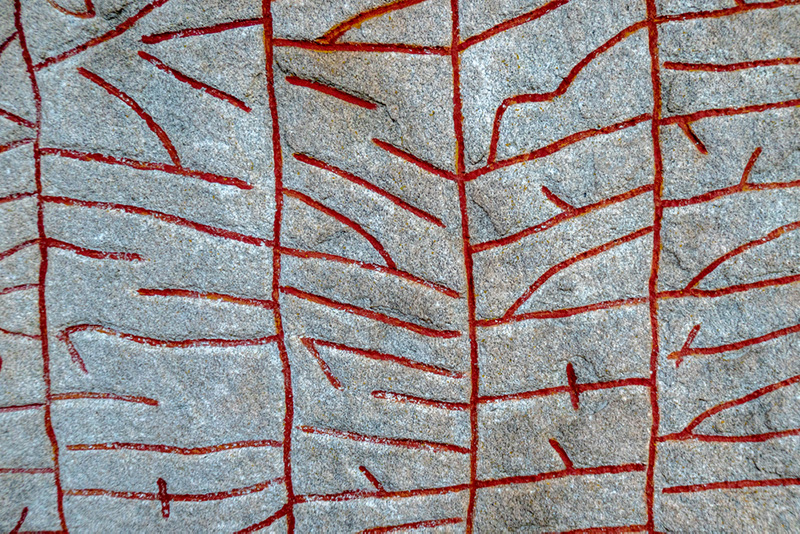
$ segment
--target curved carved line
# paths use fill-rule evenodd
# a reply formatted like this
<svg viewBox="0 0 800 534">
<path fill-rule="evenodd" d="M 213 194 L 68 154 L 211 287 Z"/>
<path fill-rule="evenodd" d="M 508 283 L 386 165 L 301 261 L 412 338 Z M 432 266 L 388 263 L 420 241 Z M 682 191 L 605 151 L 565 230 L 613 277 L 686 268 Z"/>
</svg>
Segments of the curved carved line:
<svg viewBox="0 0 800 534">
<path fill-rule="evenodd" d="M 777 228 L 761 238 L 742 244 L 716 259 L 691 280 L 684 289 L 689 290 L 695 287 L 704 279 L 708 276 L 717 268 L 726 261 L 751 249 L 777 239 L 786 233 L 791 232 L 800 228 L 800 221 L 797 221 Z"/>
<path fill-rule="evenodd" d="M 535 281 L 512 305 L 501 318 L 506 319 L 511 318 L 516 312 L 547 280 L 561 271 L 576 263 L 595 256 L 628 242 L 632 241 L 653 231 L 653 226 L 649 226 L 638 230 L 632 233 L 606 243 L 576 255 L 561 262 L 550 268 Z"/>
<path fill-rule="evenodd" d="M 397 267 L 394 261 L 378 239 L 365 230 L 360 224 L 304 194 L 298 191 L 289 189 L 283 189 L 284 195 L 297 199 L 309 206 L 333 218 L 339 222 L 349 227 L 368 241 L 384 260 L 389 268 L 396 269 Z"/>
<path fill-rule="evenodd" d="M 92 0 L 84 0 L 85 6 L 85 11 L 71 11 L 58 4 L 55 0 L 47 0 L 51 6 L 63 14 L 82 19 L 87 19 L 94 18 L 96 15 L 95 9 Z"/>
<path fill-rule="evenodd" d="M 176 166 L 181 167 L 180 159 L 174 146 L 166 132 L 163 129 L 134 99 L 96 74 L 82 67 L 78 67 L 77 71 L 83 76 L 101 87 L 113 96 L 119 99 L 134 111 L 138 116 L 144 120 L 151 131 L 156 134 L 172 161 Z"/>
<path fill-rule="evenodd" d="M 426 0 L 396 0 L 394 1 L 360 13 L 334 26 L 330 29 L 321 37 L 317 41 L 327 44 L 333 44 L 348 31 L 359 26 L 364 22 L 371 19 L 379 17 L 387 13 L 403 9 L 423 2 Z"/>
<path fill-rule="evenodd" d="M 719 441 L 756 441 L 765 436 L 769 436 L 769 438 L 800 434 L 800 429 L 776 432 L 763 435 L 747 436 L 724 436 L 695 434 L 694 430 L 706 419 L 723 411 L 734 407 L 743 405 L 765 395 L 796 383 L 800 382 L 800 375 L 796 375 L 787 379 L 761 388 L 739 398 L 721 403 L 706 410 L 691 421 L 682 431 L 660 437 L 659 441 L 678 441 L 702 438 L 711 438 L 706 440 L 712 440 L 717 441 L 715 438 L 723 438 Z M 774 436 L 771 434 L 779 434 Z"/>
</svg>

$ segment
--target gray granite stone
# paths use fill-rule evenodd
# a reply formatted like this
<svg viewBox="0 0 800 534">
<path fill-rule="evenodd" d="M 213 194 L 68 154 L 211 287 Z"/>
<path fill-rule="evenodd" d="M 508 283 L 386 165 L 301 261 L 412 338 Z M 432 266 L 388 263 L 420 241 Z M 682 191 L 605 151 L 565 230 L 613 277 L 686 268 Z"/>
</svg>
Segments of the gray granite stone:
<svg viewBox="0 0 800 534">
<path fill-rule="evenodd" d="M 97 533 L 166 532 L 590 532 L 800 532 L 800 5 L 793 0 L 209 0 L 0 0 L 0 532 Z"/>
</svg>

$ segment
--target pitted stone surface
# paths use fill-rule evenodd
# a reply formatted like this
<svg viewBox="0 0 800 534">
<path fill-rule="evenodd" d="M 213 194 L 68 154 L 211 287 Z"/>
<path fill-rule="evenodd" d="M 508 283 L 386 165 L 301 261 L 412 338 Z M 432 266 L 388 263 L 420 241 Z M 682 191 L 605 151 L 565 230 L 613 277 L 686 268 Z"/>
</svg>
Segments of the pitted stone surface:
<svg viewBox="0 0 800 534">
<path fill-rule="evenodd" d="M 800 532 L 800 7 L 791 0 L 0 0 L 0 532 L 99 533 L 164 532 L 671 532 Z"/>
</svg>

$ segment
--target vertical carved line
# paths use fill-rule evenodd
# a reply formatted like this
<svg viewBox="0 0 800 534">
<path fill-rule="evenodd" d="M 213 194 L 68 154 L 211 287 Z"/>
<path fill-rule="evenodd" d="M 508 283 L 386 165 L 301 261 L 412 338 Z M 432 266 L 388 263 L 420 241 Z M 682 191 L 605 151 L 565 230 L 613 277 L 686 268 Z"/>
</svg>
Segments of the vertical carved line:
<svg viewBox="0 0 800 534">
<path fill-rule="evenodd" d="M 283 201 L 282 153 L 277 104 L 274 83 L 273 23 L 271 9 L 272 0 L 262 0 L 262 11 L 268 98 L 271 118 L 275 197 L 275 207 L 273 231 L 273 260 L 272 299 L 275 304 L 274 318 L 284 381 L 284 390 L 285 408 L 283 442 L 284 481 L 287 499 L 286 512 L 287 532 L 292 533 L 295 527 L 294 508 L 295 498 L 292 477 L 291 452 L 292 446 L 292 433 L 294 412 L 291 369 L 285 342 L 280 303 L 280 286 L 281 252 L 280 242 Z"/>
<path fill-rule="evenodd" d="M 35 136 L 33 144 L 34 161 L 35 193 L 37 201 L 37 224 L 40 258 L 38 282 L 38 303 L 40 338 L 43 367 L 43 380 L 45 388 L 44 419 L 45 430 L 51 445 L 53 464 L 54 483 L 56 488 L 57 510 L 61 530 L 66 532 L 67 528 L 63 505 L 64 492 L 61 485 L 59 463 L 59 444 L 52 424 L 51 413 L 52 402 L 49 345 L 46 300 L 46 281 L 48 265 L 48 242 L 45 231 L 44 220 L 44 204 L 41 173 L 41 152 L 40 147 L 42 116 L 41 97 L 21 18 L 21 0 L 14 0 L 14 20 L 23 58 L 30 80 L 35 106 Z"/>
<path fill-rule="evenodd" d="M 455 168 L 461 218 L 461 226 L 467 295 L 468 328 L 470 359 L 470 397 L 469 401 L 470 421 L 470 469 L 469 498 L 466 522 L 466 533 L 471 534 L 473 530 L 478 482 L 477 477 L 479 385 L 479 370 L 476 321 L 475 290 L 473 275 L 473 262 L 470 238 L 466 191 L 462 105 L 460 86 L 460 53 L 459 0 L 451 0 L 452 28 L 450 50 L 453 79 L 453 116 L 455 140 Z"/>
<path fill-rule="evenodd" d="M 659 328 L 658 319 L 658 277 L 661 246 L 661 231 L 663 212 L 662 192 L 663 180 L 663 163 L 660 142 L 660 131 L 662 107 L 660 71 L 658 51 L 658 34 L 657 11 L 655 0 L 646 0 L 649 49 L 651 60 L 651 72 L 653 95 L 653 109 L 651 123 L 651 132 L 653 145 L 654 173 L 653 199 L 654 203 L 653 241 L 651 270 L 648 286 L 648 297 L 651 334 L 651 349 L 649 387 L 652 422 L 649 441 L 645 488 L 645 500 L 647 515 L 646 529 L 651 533 L 655 532 L 654 519 L 654 477 L 660 416 L 659 412 L 658 395 Z"/>
</svg>

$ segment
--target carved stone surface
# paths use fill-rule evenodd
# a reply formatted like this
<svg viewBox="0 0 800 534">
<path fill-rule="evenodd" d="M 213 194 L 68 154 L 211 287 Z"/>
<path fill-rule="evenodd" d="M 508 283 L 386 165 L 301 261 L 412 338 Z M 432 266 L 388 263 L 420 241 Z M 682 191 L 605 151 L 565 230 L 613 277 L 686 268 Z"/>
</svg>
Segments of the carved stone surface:
<svg viewBox="0 0 800 534">
<path fill-rule="evenodd" d="M 130 533 L 135 532 L 799 532 L 800 521 L 800 6 L 794 0 L 146 0 L 0 0 L 0 532 Z"/>
</svg>

